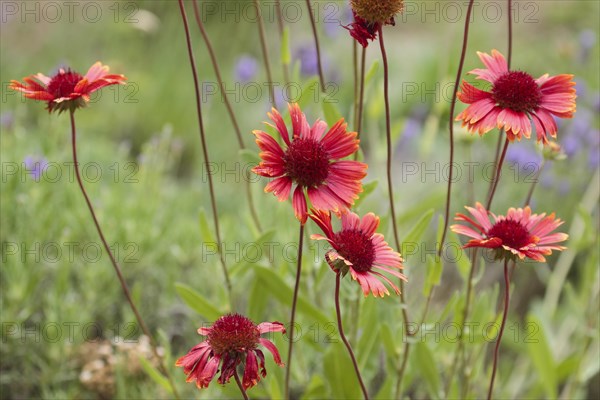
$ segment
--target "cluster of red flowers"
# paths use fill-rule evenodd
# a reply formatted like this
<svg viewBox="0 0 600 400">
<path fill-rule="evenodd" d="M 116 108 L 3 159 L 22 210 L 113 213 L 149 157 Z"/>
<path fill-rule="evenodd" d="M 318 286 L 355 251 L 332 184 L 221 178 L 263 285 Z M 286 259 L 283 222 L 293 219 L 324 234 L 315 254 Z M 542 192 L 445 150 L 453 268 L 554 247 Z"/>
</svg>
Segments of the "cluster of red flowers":
<svg viewBox="0 0 600 400">
<path fill-rule="evenodd" d="M 334 249 L 327 253 L 326 260 L 335 272 L 344 274 L 350 271 L 353 279 L 358 281 L 366 295 L 372 293 L 376 296 L 383 296 L 389 293 L 379 279 L 389 284 L 397 294 L 400 290 L 387 278 L 377 270 L 386 272 L 405 280 L 405 276 L 395 270 L 403 269 L 401 256 L 387 245 L 382 235 L 375 233 L 380 219 L 370 212 L 361 219 L 349 209 L 362 191 L 362 180 L 366 175 L 367 165 L 357 161 L 339 159 L 353 155 L 358 150 L 359 142 L 356 138 L 356 132 L 347 132 L 347 124 L 341 119 L 327 131 L 327 125 L 319 119 L 311 126 L 297 104 L 289 104 L 289 111 L 292 123 L 292 138 L 280 114 L 275 108 L 268 115 L 275 125 L 267 124 L 278 132 L 286 146 L 282 148 L 273 137 L 263 131 L 254 131 L 262 160 L 253 170 L 256 174 L 273 179 L 265 188 L 265 192 L 273 192 L 280 202 L 289 198 L 292 186 L 296 185 L 293 195 L 292 204 L 297 219 L 304 224 L 309 216 L 327 236 L 313 235 L 312 239 L 328 241 Z M 335 234 L 331 224 L 331 212 L 341 219 L 342 229 Z M 311 214 L 308 213 L 305 192 L 311 204 Z"/>
<path fill-rule="evenodd" d="M 349 132 L 343 118 L 330 127 L 318 119 L 311 126 L 298 104 L 289 104 L 291 132 L 280 114 L 274 107 L 268 115 L 273 124 L 267 123 L 281 138 L 283 145 L 264 130 L 253 131 L 260 151 L 261 162 L 252 170 L 258 175 L 272 179 L 263 190 L 273 193 L 281 203 L 292 197 L 292 207 L 296 218 L 303 226 L 310 218 L 325 234 L 312 234 L 312 240 L 325 240 L 332 248 L 325 254 L 325 261 L 333 271 L 343 277 L 348 273 L 362 288 L 364 295 L 384 296 L 390 294 L 388 286 L 398 295 L 401 291 L 389 276 L 406 281 L 401 255 L 389 246 L 383 235 L 377 232 L 380 218 L 370 212 L 361 217 L 350 210 L 363 190 L 362 181 L 366 176 L 367 164 L 348 159 L 360 149 L 356 132 Z M 476 131 L 481 135 L 495 128 L 503 129 L 510 141 L 529 138 L 534 130 L 540 143 L 553 145 L 547 137 L 556 138 L 557 126 L 554 117 L 571 118 L 576 108 L 573 75 L 542 76 L 536 80 L 526 72 L 509 70 L 506 59 L 494 49 L 491 54 L 477 53 L 487 68 L 474 70 L 469 73 L 492 84 L 488 92 L 463 81 L 458 98 L 469 106 L 456 117 L 471 133 Z M 280 322 L 255 324 L 249 319 L 236 313 L 220 317 L 210 328 L 199 328 L 198 334 L 208 337 L 176 361 L 183 369 L 189 382 L 194 381 L 199 388 L 206 388 L 221 369 L 217 382 L 224 384 L 237 375 L 238 366 L 244 366 L 242 385 L 244 389 L 251 388 L 266 376 L 265 357 L 259 345 L 271 352 L 276 364 L 283 366 L 278 350 L 272 342 L 260 336 L 269 332 L 286 332 Z M 458 213 L 455 220 L 465 223 L 451 226 L 452 231 L 470 238 L 464 248 L 479 247 L 493 249 L 497 259 L 522 260 L 526 258 L 541 262 L 555 250 L 565 249 L 557 244 L 568 239 L 566 234 L 553 232 L 563 223 L 553 215 L 533 214 L 530 208 L 510 208 L 505 216 L 493 214 L 478 202 L 474 208 L 466 207 L 471 216 Z M 46 102 L 49 112 L 75 111 L 89 102 L 91 93 L 109 85 L 124 84 L 125 76 L 108 74 L 109 68 L 97 62 L 83 75 L 68 69 L 61 69 L 51 78 L 39 73 L 23 79 L 24 83 L 12 80 L 10 88 L 24 93 L 25 97 Z M 401 1 L 389 1 L 383 6 L 376 2 L 363 2 L 364 9 L 376 8 L 376 13 L 366 16 L 354 10 L 354 22 L 344 28 L 364 47 L 377 38 L 377 34 L 383 25 L 395 24 L 393 14 L 402 7 Z M 335 230 L 332 223 L 332 214 L 340 221 L 340 228 Z"/>
</svg>

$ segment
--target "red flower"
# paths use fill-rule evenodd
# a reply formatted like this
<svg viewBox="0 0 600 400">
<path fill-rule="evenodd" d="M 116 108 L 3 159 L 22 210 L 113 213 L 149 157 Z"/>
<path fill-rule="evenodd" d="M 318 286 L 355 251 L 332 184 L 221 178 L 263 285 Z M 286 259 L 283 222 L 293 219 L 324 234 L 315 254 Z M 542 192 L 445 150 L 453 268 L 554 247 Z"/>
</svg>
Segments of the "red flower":
<svg viewBox="0 0 600 400">
<path fill-rule="evenodd" d="M 492 55 L 478 52 L 479 57 L 488 69 L 478 69 L 468 72 L 493 84 L 490 92 L 483 91 L 463 81 L 462 92 L 458 92 L 458 98 L 470 106 L 457 116 L 456 120 L 462 120 L 470 132 L 478 131 L 481 136 L 495 127 L 499 129 L 504 128 L 510 141 L 520 140 L 522 136 L 529 138 L 532 130 L 532 121 L 539 141 L 548 144 L 547 134 L 556 138 L 557 128 L 553 115 L 562 118 L 571 118 L 576 109 L 576 93 L 572 79 L 573 75 L 564 74 L 550 77 L 547 73 L 536 80 L 524 71 L 509 71 L 505 58 L 497 50 L 492 50 Z"/>
<path fill-rule="evenodd" d="M 474 216 L 475 220 L 463 214 L 457 214 L 455 220 L 467 222 L 470 226 L 460 225 L 452 225 L 451 229 L 455 232 L 473 238 L 463 248 L 478 247 L 496 249 L 496 258 L 524 259 L 529 258 L 536 261 L 545 262 L 544 256 L 551 254 L 553 249 L 561 251 L 566 248 L 555 244 L 564 241 L 569 237 L 565 233 L 550 233 L 564 223 L 559 219 L 555 219 L 554 213 L 548 216 L 544 214 L 532 214 L 530 207 L 520 208 L 510 208 L 506 216 L 497 216 L 485 209 L 481 204 L 477 203 L 476 208 L 466 207 L 469 212 Z M 492 216 L 493 224 L 490 220 L 488 214 Z"/>
<path fill-rule="evenodd" d="M 23 78 L 24 83 L 13 80 L 9 87 L 13 90 L 19 91 L 24 93 L 25 97 L 33 99 L 47 102 L 47 109 L 51 112 L 56 110 L 60 113 L 67 110 L 73 111 L 78 108 L 83 107 L 90 101 L 90 94 L 106 86 L 117 84 L 124 84 L 126 80 L 126 76 L 109 74 L 108 75 L 109 67 L 97 61 L 88 71 L 85 76 L 81 76 L 80 74 L 69 69 L 66 70 L 61 68 L 57 74 L 50 78 L 40 73 L 27 77 Z"/>
<path fill-rule="evenodd" d="M 260 344 L 271 352 L 277 365 L 283 366 L 278 350 L 272 342 L 259 336 L 268 332 L 285 332 L 284 326 L 278 322 L 270 323 L 266 322 L 256 325 L 249 319 L 238 314 L 228 314 L 218 319 L 211 327 L 197 329 L 200 335 L 207 336 L 207 340 L 195 346 L 184 356 L 177 360 L 176 365 L 184 368 L 184 372 L 187 376 L 186 382 L 196 381 L 197 388 L 206 388 L 217 373 L 221 364 L 221 373 L 217 381 L 221 384 L 227 384 L 236 371 L 237 365 L 246 364 L 242 382 L 244 389 L 253 388 L 260 380 L 260 376 L 264 378 L 267 374 L 265 367 L 265 360 L 263 352 L 256 347 Z"/>
<path fill-rule="evenodd" d="M 289 109 L 293 130 L 293 136 L 290 140 L 287 128 L 279 112 L 273 108 L 269 116 L 286 145 L 285 150 L 267 133 L 257 130 L 253 132 L 256 137 L 256 142 L 261 150 L 260 156 L 262 160 L 259 165 L 253 168 L 253 172 L 264 177 L 276 178 L 265 187 L 265 192 L 273 192 L 281 202 L 288 198 L 294 182 L 296 186 L 293 195 L 293 206 L 296 218 L 304 224 L 309 213 L 304 193 L 305 188 L 312 206 L 317 209 L 342 212 L 352 205 L 362 190 L 361 179 L 366 176 L 367 165 L 356 161 L 338 161 L 357 151 L 359 142 L 356 138 L 356 132 L 347 132 L 344 120 L 340 119 L 323 137 L 328 125 L 318 119 L 311 128 L 297 104 L 290 104 Z"/>
<path fill-rule="evenodd" d="M 353 11 L 354 22 L 344 26 L 343 27 L 349 31 L 351 36 L 361 44 L 365 49 L 368 45 L 368 40 L 374 41 L 377 37 L 377 33 L 381 25 L 379 22 L 370 23 L 361 17 L 357 15 L 355 11 Z"/>
<path fill-rule="evenodd" d="M 331 223 L 331 216 L 329 212 L 313 210 L 310 217 L 321 229 L 326 236 L 315 234 L 311 235 L 311 239 L 328 241 L 334 249 L 327 252 L 325 258 L 332 269 L 337 273 L 345 274 L 350 271 L 352 278 L 358 281 L 366 297 L 371 291 L 374 296 L 380 296 L 389 295 L 389 291 L 380 280 L 388 283 L 394 290 L 396 294 L 400 293 L 398 287 L 379 271 L 383 271 L 406 281 L 406 277 L 401 273 L 397 271 L 403 268 L 401 255 L 388 246 L 382 234 L 375 233 L 379 223 L 379 218 L 372 213 L 366 214 L 361 220 L 359 216 L 352 212 L 345 213 L 341 217 L 342 230 L 334 233 Z"/>
</svg>

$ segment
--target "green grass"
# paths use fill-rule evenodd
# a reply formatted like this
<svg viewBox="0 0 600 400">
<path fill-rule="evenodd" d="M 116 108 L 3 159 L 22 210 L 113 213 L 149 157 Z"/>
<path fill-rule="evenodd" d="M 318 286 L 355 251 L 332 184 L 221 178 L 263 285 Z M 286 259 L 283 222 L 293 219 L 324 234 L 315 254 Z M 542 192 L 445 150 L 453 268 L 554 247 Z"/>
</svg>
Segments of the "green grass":
<svg viewBox="0 0 600 400">
<path fill-rule="evenodd" d="M 108 241 L 116 247 L 123 271 L 142 315 L 168 354 L 166 361 L 184 397 L 226 398 L 240 396 L 233 382 L 222 389 L 216 382 L 200 394 L 173 362 L 202 339 L 195 330 L 217 311 L 228 312 L 227 298 L 218 258 L 205 247 L 214 235 L 206 175 L 199 141 L 192 82 L 180 18 L 175 1 L 121 2 L 118 24 L 114 22 L 113 2 L 99 2 L 104 16 L 92 24 L 80 17 L 51 23 L 17 16 L 2 25 L 0 72 L 2 83 L 38 72 L 49 74 L 61 63 L 83 72 L 98 59 L 129 78 L 130 86 L 103 90 L 101 99 L 76 114 L 80 163 L 103 172 L 98 182 L 85 182 Z M 106 254 L 94 255 L 100 243 L 72 173 L 68 116 L 47 115 L 41 104 L 23 100 L 2 86 L 2 113 L 12 113 L 14 124 L 2 127 L 0 153 L 2 164 L 0 234 L 3 247 L 0 274 L 2 333 L 0 356 L 2 398 L 98 398 L 98 394 L 81 384 L 81 346 L 95 337 L 90 326 L 101 327 L 100 337 L 115 342 L 114 336 L 140 336 L 128 323 L 134 322 Z M 535 212 L 554 212 L 566 222 L 562 230 L 571 234 L 567 252 L 550 257 L 547 264 L 524 263 L 516 269 L 509 322 L 503 343 L 496 386 L 496 398 L 598 397 L 598 277 L 597 170 L 589 169 L 589 144 L 576 155 L 548 166 L 534 196 Z M 407 84 L 432 89 L 437 81 L 442 88 L 455 77 L 463 23 L 410 17 L 385 30 L 391 71 L 392 124 L 397 145 L 394 169 L 397 209 L 401 242 L 428 210 L 435 210 L 430 223 L 424 227 L 416 254 L 406 254 L 406 298 L 412 319 L 421 315 L 426 298 L 423 293 L 436 244 L 436 228 L 444 208 L 445 182 L 440 174 L 420 177 L 421 169 L 446 164 L 448 102 L 423 93 L 409 94 Z M 251 187 L 264 231 L 273 232 L 263 239 L 252 223 L 245 198 L 243 177 L 224 174 L 224 168 L 241 170 L 239 149 L 223 104 L 216 95 L 203 104 L 211 161 L 218 165 L 215 186 L 227 262 L 234 285 L 235 307 L 257 322 L 289 319 L 298 227 L 289 205 L 263 193 L 264 180 L 252 180 Z M 521 19 L 515 24 L 514 65 L 535 75 L 571 73 L 588 88 L 579 94 L 576 118 L 560 125 L 559 142 L 570 135 L 578 118 L 591 113 L 589 132 L 599 127 L 596 103 L 599 89 L 598 2 L 517 2 Z M 335 319 L 333 303 L 334 276 L 322 260 L 325 250 L 306 240 L 298 321 L 303 336 L 296 346 L 292 377 L 294 394 L 303 398 L 340 398 L 359 395 L 343 343 L 331 342 Z M 403 334 L 397 297 L 364 299 L 355 283 L 346 278 L 342 290 L 344 323 L 374 398 L 386 399 L 393 396 Z M 446 262 L 427 317 L 427 330 L 416 337 L 404 384 L 406 397 L 441 398 L 456 346 L 447 327 L 458 321 L 465 299 L 464 276 L 455 262 Z M 359 214 L 372 211 L 382 216 L 380 231 L 392 240 L 385 183 L 385 140 L 381 65 L 368 83 L 362 143 L 370 170 L 366 182 L 380 182 L 358 207 Z M 501 265 L 487 262 L 478 275 L 470 320 L 479 323 L 466 349 L 471 368 L 469 397 L 480 398 L 486 393 L 490 371 L 491 344 L 482 327 L 494 320 L 501 290 Z M 235 87 L 234 63 L 243 52 L 261 58 L 255 23 L 213 17 L 206 24 L 228 87 Z M 456 160 L 479 162 L 472 186 L 465 175 L 454 185 L 452 212 L 483 198 L 488 184 L 482 177 L 482 167 L 492 159 L 497 136 L 492 132 L 484 137 L 458 141 Z M 353 88 L 351 40 L 341 27 L 333 38 L 320 31 L 323 53 L 338 77 L 335 110 L 351 122 Z M 482 4 L 476 10 L 464 71 L 480 67 L 475 51 L 506 50 L 506 19 L 493 23 L 482 18 Z M 169 394 L 145 373 L 130 373 L 122 362 L 115 371 L 115 398 L 168 398 Z M 261 128 L 269 107 L 265 90 L 260 101 L 250 103 L 241 90 L 232 102 L 249 150 L 258 152 L 250 131 Z M 526 172 L 517 173 L 506 166 L 493 210 L 498 213 L 522 204 L 530 185 Z M 249 393 L 254 398 L 282 397 L 284 373 L 267 355 L 268 377 Z M 129 10 L 149 10 L 161 21 L 158 30 L 149 34 L 122 20 Z M 182 282 L 210 302 L 212 311 L 199 314 L 182 301 L 175 287 Z M 216 82 L 196 25 L 191 26 L 201 80 Z M 23 159 L 30 154 L 46 157 L 52 166 L 38 183 L 23 168 Z M 289 25 L 292 48 L 313 42 L 306 16 Z M 415 139 L 403 141 L 404 126 L 419 106 L 426 111 L 425 122 Z M 276 25 L 268 23 L 271 65 L 277 80 L 282 79 Z M 587 61 L 581 61 L 579 35 L 585 28 L 597 36 Z M 309 120 L 326 117 L 312 93 L 302 101 Z M 258 261 L 251 252 L 256 241 L 277 243 L 272 263 L 264 252 Z M 557 308 L 551 307 L 549 285 L 565 269 L 569 273 L 558 289 Z M 380 58 L 376 43 L 369 46 L 367 66 Z M 294 81 L 305 86 L 313 77 L 301 76 L 296 65 Z M 287 340 L 274 337 L 285 361 Z M 54 323 L 62 328 L 59 340 L 51 340 Z M 420 168 L 415 176 L 407 173 L 408 162 Z M 451 387 L 451 398 L 461 397 L 456 384 Z M 537 22 L 524 22 L 532 11 Z M 261 71 L 255 80 L 261 84 L 266 78 Z M 49 176 L 53 169 L 61 173 L 60 179 Z M 317 233 L 316 226 L 308 224 L 308 233 Z"/>
</svg>

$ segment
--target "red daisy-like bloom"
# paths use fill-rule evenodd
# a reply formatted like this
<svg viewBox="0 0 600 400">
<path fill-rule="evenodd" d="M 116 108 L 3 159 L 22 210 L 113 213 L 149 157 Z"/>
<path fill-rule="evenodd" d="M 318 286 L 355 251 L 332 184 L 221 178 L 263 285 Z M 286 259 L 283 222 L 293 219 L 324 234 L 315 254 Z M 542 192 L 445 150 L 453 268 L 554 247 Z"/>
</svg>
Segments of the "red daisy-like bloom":
<svg viewBox="0 0 600 400">
<path fill-rule="evenodd" d="M 305 224 L 308 214 L 308 208 L 304 193 L 305 189 L 312 206 L 317 209 L 343 212 L 352 205 L 362 190 L 361 180 L 366 176 L 367 165 L 360 162 L 347 160 L 343 161 L 338 160 L 352 154 L 358 150 L 359 142 L 356 138 L 357 132 L 346 132 L 346 124 L 342 118 L 324 135 L 328 125 L 318 119 L 311 128 L 306 118 L 297 104 L 289 104 L 289 110 L 292 122 L 293 134 L 291 140 L 282 117 L 274 107 L 269 116 L 286 145 L 285 150 L 266 132 L 255 130 L 256 142 L 261 150 L 260 156 L 262 160 L 252 171 L 258 175 L 275 179 L 265 187 L 265 192 L 272 192 L 280 201 L 284 201 L 289 197 L 293 184 L 296 184 L 292 202 L 296 218 Z"/>
<path fill-rule="evenodd" d="M 354 22 L 353 22 L 348 25 L 344 25 L 343 27 L 348 30 L 350 34 L 362 47 L 366 48 L 369 45 L 368 40 L 374 41 L 377 37 L 377 33 L 381 25 L 381 24 L 377 22 L 371 23 L 368 22 L 353 11 Z M 392 25 L 395 24 L 392 18 Z"/>
<path fill-rule="evenodd" d="M 23 92 L 26 98 L 47 102 L 47 109 L 51 112 L 56 110 L 60 113 L 67 110 L 73 111 L 78 108 L 86 106 L 90 99 L 90 94 L 106 86 L 117 84 L 124 84 L 127 78 L 122 75 L 109 74 L 109 67 L 97 61 L 88 71 L 84 76 L 69 69 L 60 69 L 59 72 L 50 78 L 40 73 L 23 78 L 24 83 L 13 80 L 9 87 L 13 90 Z"/>
<path fill-rule="evenodd" d="M 326 253 L 325 258 L 330 267 L 337 273 L 344 275 L 349 271 L 353 279 L 358 281 L 362 288 L 364 295 L 368 296 L 370 292 L 375 296 L 382 296 L 391 294 L 381 280 L 388 283 L 396 293 L 400 293 L 399 288 L 379 271 L 383 271 L 406 281 L 406 277 L 397 270 L 403 269 L 401 255 L 389 246 L 382 235 L 376 232 L 380 219 L 372 213 L 366 214 L 361 220 L 359 216 L 351 211 L 341 216 L 341 231 L 333 232 L 330 213 L 325 211 L 312 210 L 310 217 L 321 229 L 326 235 L 312 234 L 311 239 L 328 241 L 334 249 Z"/>
<path fill-rule="evenodd" d="M 548 216 L 544 214 L 532 214 L 530 207 L 509 209 L 506 216 L 497 216 L 486 210 L 482 204 L 476 202 L 476 208 L 465 207 L 475 219 L 461 213 L 457 214 L 455 220 L 465 222 L 471 226 L 459 225 L 452 225 L 451 229 L 455 232 L 473 238 L 463 248 L 478 247 L 488 248 L 496 250 L 496 259 L 514 259 L 518 258 L 522 260 L 526 258 L 541 262 L 545 261 L 545 255 L 551 255 L 553 250 L 561 251 L 566 248 L 555 244 L 567 240 L 568 235 L 564 233 L 550 233 L 564 223 L 559 219 L 555 219 L 554 213 Z M 492 216 L 492 223 L 488 216 Z"/>
<path fill-rule="evenodd" d="M 266 322 L 256 325 L 249 319 L 239 314 L 227 314 L 218 319 L 211 327 L 198 329 L 199 335 L 208 336 L 206 340 L 193 347 L 187 354 L 177 360 L 176 365 L 184 368 L 184 372 L 187 376 L 186 382 L 195 381 L 198 388 L 207 388 L 221 366 L 221 372 L 217 382 L 224 384 L 228 383 L 236 371 L 238 365 L 245 364 L 245 368 L 242 383 L 244 388 L 248 389 L 256 385 L 260 380 L 262 375 L 263 379 L 267 374 L 265 367 L 265 358 L 263 353 L 258 347 L 259 343 L 271 352 L 277 365 L 283 366 L 278 350 L 272 342 L 259 335 L 270 332 L 286 332 L 283 324 L 276 322 L 270 323 Z"/>
<path fill-rule="evenodd" d="M 492 55 L 478 52 L 478 56 L 487 68 L 473 70 L 468 72 L 492 84 L 491 91 L 483 91 L 463 81 L 462 91 L 457 94 L 460 100 L 469 105 L 455 120 L 462 120 L 463 126 L 467 126 L 470 132 L 478 131 L 482 135 L 494 128 L 504 128 L 509 140 L 513 142 L 516 137 L 520 141 L 522 136 L 529 138 L 532 130 L 532 123 L 535 128 L 538 142 L 548 143 L 547 134 L 556 138 L 557 126 L 553 116 L 564 118 L 571 118 L 576 109 L 576 91 L 572 79 L 574 75 L 564 74 L 550 77 L 547 73 L 536 79 L 524 71 L 509 71 L 507 63 L 503 55 L 496 50 L 492 50 Z"/>
</svg>

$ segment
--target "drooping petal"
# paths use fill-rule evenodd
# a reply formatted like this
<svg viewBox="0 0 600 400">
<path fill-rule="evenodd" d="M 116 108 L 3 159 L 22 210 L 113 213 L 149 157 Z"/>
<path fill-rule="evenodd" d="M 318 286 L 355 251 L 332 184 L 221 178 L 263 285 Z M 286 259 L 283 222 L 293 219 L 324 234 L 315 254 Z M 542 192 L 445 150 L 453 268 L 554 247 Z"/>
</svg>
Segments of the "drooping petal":
<svg viewBox="0 0 600 400">
<path fill-rule="evenodd" d="M 196 385 L 200 388 L 207 388 L 210 382 L 214 377 L 217 371 L 218 371 L 218 367 L 220 362 L 220 356 L 215 355 L 211 360 L 207 362 L 204 369 L 200 371 L 196 376 Z"/>
<path fill-rule="evenodd" d="M 285 176 L 275 179 L 268 183 L 264 190 L 266 192 L 272 192 L 277 197 L 280 202 L 287 200 L 291 191 L 292 185 L 292 180 Z"/>
<path fill-rule="evenodd" d="M 292 203 L 296 218 L 304 225 L 308 217 L 306 200 L 303 192 L 303 188 L 301 186 L 297 186 L 294 192 L 293 197 L 293 201 Z"/>
<path fill-rule="evenodd" d="M 272 342 L 266 339 L 262 338 L 259 339 L 259 340 L 261 344 L 271 352 L 273 356 L 275 363 L 280 366 L 284 366 L 277 348 Z"/>
<path fill-rule="evenodd" d="M 244 389 L 248 389 L 256 385 L 260 379 L 258 372 L 258 363 L 254 351 L 250 350 L 246 352 L 246 363 L 242 382 Z"/>
</svg>

